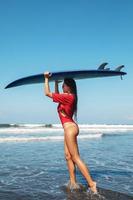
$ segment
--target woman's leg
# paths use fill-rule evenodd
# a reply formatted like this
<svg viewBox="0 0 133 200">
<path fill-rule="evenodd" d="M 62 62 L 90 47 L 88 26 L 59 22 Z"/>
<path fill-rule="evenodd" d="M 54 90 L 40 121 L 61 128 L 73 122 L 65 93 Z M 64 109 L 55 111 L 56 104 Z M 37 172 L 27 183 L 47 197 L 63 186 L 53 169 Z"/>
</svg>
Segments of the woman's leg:
<svg viewBox="0 0 133 200">
<path fill-rule="evenodd" d="M 64 146 L 65 156 L 68 168 L 70 177 L 70 181 L 72 184 L 76 183 L 75 168 L 75 164 L 72 159 L 71 156 L 71 155 L 67 147 L 66 142 L 64 137 Z"/>
<path fill-rule="evenodd" d="M 74 126 L 70 126 L 65 129 L 65 139 L 67 147 L 71 155 L 73 161 L 78 167 L 83 175 L 86 179 L 88 183 L 88 184 L 93 192 L 97 192 L 96 188 L 96 184 L 92 179 L 89 173 L 89 171 L 87 167 L 83 161 L 81 159 L 79 155 L 78 147 L 77 142 L 77 128 Z"/>
</svg>

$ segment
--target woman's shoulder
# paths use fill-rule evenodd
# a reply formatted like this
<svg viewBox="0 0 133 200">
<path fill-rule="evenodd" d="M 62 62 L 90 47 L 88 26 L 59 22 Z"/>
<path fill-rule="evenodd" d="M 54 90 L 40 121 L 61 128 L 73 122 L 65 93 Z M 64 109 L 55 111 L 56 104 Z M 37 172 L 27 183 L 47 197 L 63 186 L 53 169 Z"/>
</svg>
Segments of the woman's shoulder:
<svg viewBox="0 0 133 200">
<path fill-rule="evenodd" d="M 71 93 L 72 94 L 66 93 L 60 93 L 60 96 L 63 98 L 70 100 L 74 100 L 75 99 L 75 95 Z"/>
<path fill-rule="evenodd" d="M 76 96 L 74 94 L 70 93 L 59 93 L 65 96 L 74 98 Z"/>
</svg>

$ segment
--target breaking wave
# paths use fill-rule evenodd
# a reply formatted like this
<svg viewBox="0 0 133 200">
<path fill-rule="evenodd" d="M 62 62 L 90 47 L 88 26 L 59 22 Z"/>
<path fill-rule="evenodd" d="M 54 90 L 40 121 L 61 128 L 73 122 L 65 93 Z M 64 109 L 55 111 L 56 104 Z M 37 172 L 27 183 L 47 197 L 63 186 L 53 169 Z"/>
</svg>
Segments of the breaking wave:
<svg viewBox="0 0 133 200">
<path fill-rule="evenodd" d="M 52 141 L 56 141 L 63 140 L 64 138 L 63 133 L 63 129 L 61 124 L 0 124 L 0 143 L 5 142 L 23 142 L 42 141 L 48 141 L 48 140 Z M 78 136 L 78 139 L 95 139 L 103 137 L 101 136 L 106 136 L 122 134 L 131 133 L 133 133 L 133 125 L 99 125 L 95 124 L 91 125 L 87 124 L 79 124 L 79 128 L 80 132 Z"/>
<path fill-rule="evenodd" d="M 26 142 L 41 141 L 45 141 L 52 140 L 50 141 L 64 140 L 64 136 L 54 136 L 38 137 L 15 137 L 11 136 L 11 137 L 0 138 L 0 142 L 2 143 L 3 142 Z M 81 139 L 86 139 L 97 138 L 102 137 L 102 134 L 92 134 L 88 135 L 79 135 L 78 138 Z"/>
<path fill-rule="evenodd" d="M 63 132 L 63 129 L 61 124 L 0 124 L 0 133 L 25 133 L 48 132 Z M 104 125 L 91 124 L 93 125 L 85 124 L 79 124 L 79 128 L 81 132 L 94 132 L 107 133 L 118 132 L 122 132 L 133 131 L 133 125 L 106 125 L 102 124 Z"/>
</svg>

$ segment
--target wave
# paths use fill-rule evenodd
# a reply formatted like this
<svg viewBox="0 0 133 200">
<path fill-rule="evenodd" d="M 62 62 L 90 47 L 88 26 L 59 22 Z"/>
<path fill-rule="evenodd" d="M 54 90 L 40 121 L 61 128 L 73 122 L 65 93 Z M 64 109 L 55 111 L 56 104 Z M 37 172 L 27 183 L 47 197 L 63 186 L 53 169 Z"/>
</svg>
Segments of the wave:
<svg viewBox="0 0 133 200">
<path fill-rule="evenodd" d="M 3 142 L 26 142 L 41 141 L 46 141 L 50 140 L 53 141 L 60 140 L 64 140 L 64 136 L 48 136 L 44 137 L 10 137 L 0 138 L 0 142 L 2 143 Z M 91 135 L 80 135 L 79 134 L 78 139 L 89 139 L 98 138 L 102 137 L 102 134 L 91 134 L 93 135 L 89 134 Z"/>
<path fill-rule="evenodd" d="M 18 127 L 19 128 L 23 127 L 28 128 L 36 128 L 40 127 L 45 128 L 43 127 L 48 128 L 46 127 L 51 128 L 52 126 L 52 124 L 0 124 L 0 128 L 14 128 Z"/>
<path fill-rule="evenodd" d="M 50 132 L 63 132 L 63 129 L 61 124 L 0 124 L 0 133 L 24 133 L 22 134 L 29 133 L 41 133 L 45 132 L 49 133 Z M 79 126 L 80 132 L 85 133 L 98 133 L 96 132 L 104 133 L 121 132 L 133 131 L 133 125 L 108 125 L 104 124 L 102 125 L 92 124 L 93 125 L 85 124 L 79 124 Z"/>
<path fill-rule="evenodd" d="M 63 129 L 49 128 L 44 128 L 46 127 L 42 128 L 25 128 L 23 127 L 19 128 L 21 127 L 17 128 L 16 127 L 14 128 L 2 128 L 0 129 L 0 133 L 8 134 L 12 133 L 14 134 L 18 133 L 23 134 L 29 133 L 27 134 L 34 133 L 46 133 L 59 132 L 63 132 Z"/>
</svg>

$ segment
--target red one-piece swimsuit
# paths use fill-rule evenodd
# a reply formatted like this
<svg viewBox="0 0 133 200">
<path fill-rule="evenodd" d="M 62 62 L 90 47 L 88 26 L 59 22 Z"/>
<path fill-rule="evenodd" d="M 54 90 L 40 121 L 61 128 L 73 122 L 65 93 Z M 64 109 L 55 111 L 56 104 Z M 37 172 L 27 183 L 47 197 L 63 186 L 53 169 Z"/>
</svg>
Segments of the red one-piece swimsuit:
<svg viewBox="0 0 133 200">
<path fill-rule="evenodd" d="M 57 109 L 59 116 L 59 117 L 61 121 L 62 125 L 67 122 L 73 122 L 75 123 L 73 119 L 74 109 L 75 95 L 71 94 L 63 93 L 59 94 L 61 93 L 52 93 L 52 96 L 53 102 L 59 103 Z"/>
</svg>

